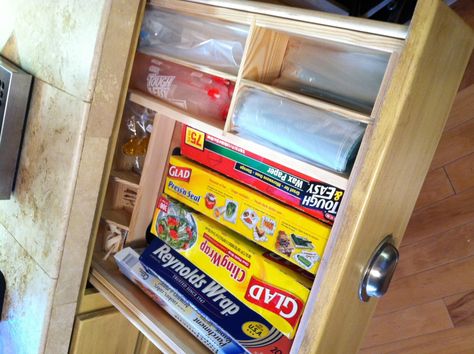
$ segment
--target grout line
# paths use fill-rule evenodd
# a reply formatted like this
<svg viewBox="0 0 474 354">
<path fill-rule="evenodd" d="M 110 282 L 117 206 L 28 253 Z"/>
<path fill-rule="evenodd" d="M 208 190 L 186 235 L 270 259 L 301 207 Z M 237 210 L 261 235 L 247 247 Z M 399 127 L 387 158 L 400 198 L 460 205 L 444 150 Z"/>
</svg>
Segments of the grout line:
<svg viewBox="0 0 474 354">
<path fill-rule="evenodd" d="M 33 261 L 33 263 L 37 265 L 44 273 L 50 280 L 58 281 L 59 277 L 55 277 L 51 276 L 35 258 L 34 256 L 29 253 L 29 252 L 17 239 L 6 227 L 6 226 L 1 223 L 0 222 L 0 227 L 4 229 L 7 233 L 14 241 L 24 252 L 27 256 L 29 258 Z"/>
</svg>

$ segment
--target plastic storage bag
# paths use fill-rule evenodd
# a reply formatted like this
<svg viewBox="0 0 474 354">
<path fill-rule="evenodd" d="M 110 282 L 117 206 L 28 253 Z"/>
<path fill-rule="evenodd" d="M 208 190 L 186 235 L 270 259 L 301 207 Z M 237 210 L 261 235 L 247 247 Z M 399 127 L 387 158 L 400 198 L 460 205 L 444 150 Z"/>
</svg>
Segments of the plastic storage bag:
<svg viewBox="0 0 474 354">
<path fill-rule="evenodd" d="M 126 132 L 121 148 L 122 156 L 119 164 L 122 169 L 131 169 L 140 175 L 142 171 L 152 129 L 155 112 L 133 103 L 127 102 L 124 113 L 126 117 L 124 121 Z"/>
<path fill-rule="evenodd" d="M 319 98 L 366 113 L 370 113 L 377 97 L 389 59 L 389 54 L 345 44 L 323 41 L 291 40 L 284 60 L 280 78 L 274 81 L 274 85 L 296 92 Z"/>
<path fill-rule="evenodd" d="M 266 146 L 278 147 L 303 159 L 326 167 L 334 171 L 344 173 L 349 171 L 355 158 L 365 130 L 365 125 L 361 123 L 347 120 L 336 114 L 318 109 L 251 88 L 244 88 L 239 96 L 233 118 L 234 133 Z"/>
<path fill-rule="evenodd" d="M 231 82 L 222 78 L 210 75 L 176 64 L 149 56 L 141 53 L 137 53 L 134 64 L 131 81 L 131 86 L 139 90 L 146 92 L 184 110 L 196 115 L 211 118 L 225 120 L 228 112 L 234 87 Z"/>
<path fill-rule="evenodd" d="M 233 74 L 237 74 L 242 57 L 249 28 L 246 26 L 222 21 L 197 18 L 156 9 L 148 9 L 145 14 L 141 32 L 139 50 L 144 53 L 151 54 L 163 54 L 184 60 L 204 65 Z"/>
</svg>

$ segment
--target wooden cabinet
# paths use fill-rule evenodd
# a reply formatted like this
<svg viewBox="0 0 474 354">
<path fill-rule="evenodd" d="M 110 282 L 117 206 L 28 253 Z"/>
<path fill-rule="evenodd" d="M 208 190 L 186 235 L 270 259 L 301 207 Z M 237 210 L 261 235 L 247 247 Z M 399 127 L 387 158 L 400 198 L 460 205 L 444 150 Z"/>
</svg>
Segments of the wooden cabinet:
<svg viewBox="0 0 474 354">
<path fill-rule="evenodd" d="M 356 353 L 376 303 L 375 298 L 366 303 L 359 300 L 358 291 L 363 273 L 377 245 L 389 235 L 397 246 L 404 232 L 432 158 L 474 43 L 473 33 L 451 10 L 438 0 L 420 1 L 410 27 L 380 23 L 249 1 L 203 1 L 151 0 L 153 6 L 199 17 L 205 23 L 206 19 L 216 19 L 248 25 L 249 33 L 238 75 L 220 71 L 192 62 L 165 56 L 161 58 L 234 81 L 236 86 L 232 105 L 226 122 L 193 115 L 142 92 L 131 90 L 123 94 L 131 101 L 156 112 L 153 129 L 141 177 L 117 167 L 117 153 L 120 144 L 111 147 L 109 168 L 99 212 L 89 280 L 119 311 L 163 352 L 207 352 L 204 347 L 142 292 L 124 277 L 111 260 L 104 261 L 103 238 L 106 225 L 113 225 L 122 231 L 129 244 L 143 242 L 145 231 L 152 217 L 155 202 L 162 189 L 169 154 L 179 144 L 181 125 L 185 124 L 254 152 L 345 190 L 345 195 L 333 228 L 292 348 L 292 353 Z M 361 122 L 366 125 L 364 137 L 351 174 L 335 173 L 234 134 L 231 116 L 240 93 L 246 86 L 326 111 L 334 112 L 346 119 Z M 272 81 L 280 71 L 288 43 L 293 38 L 303 38 L 311 42 L 322 41 L 339 45 L 349 53 L 356 48 L 373 51 L 387 57 L 385 72 L 374 103 L 369 111 L 363 112 L 273 86 Z M 118 117 L 115 132 L 115 140 L 119 139 L 123 125 Z M 336 73 L 343 80 L 350 70 L 343 65 Z M 136 22 L 141 23 L 143 12 Z"/>
<path fill-rule="evenodd" d="M 104 354 L 108 353 L 112 354 L 119 353 L 126 354 L 133 353 L 139 334 L 138 330 L 124 317 L 115 308 L 111 308 L 77 316 L 70 353 L 76 354 L 89 353 Z"/>
<path fill-rule="evenodd" d="M 70 354 L 91 354 L 95 353 L 100 354 L 160 354 L 161 352 L 148 340 L 120 312 L 95 289 L 89 288 L 85 290 L 75 323 L 70 349 Z"/>
</svg>

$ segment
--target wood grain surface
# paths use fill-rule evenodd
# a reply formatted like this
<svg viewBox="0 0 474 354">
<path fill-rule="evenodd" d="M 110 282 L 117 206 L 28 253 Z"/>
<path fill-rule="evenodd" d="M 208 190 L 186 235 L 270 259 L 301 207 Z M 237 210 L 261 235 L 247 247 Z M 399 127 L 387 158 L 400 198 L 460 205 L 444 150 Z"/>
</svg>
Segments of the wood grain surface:
<svg viewBox="0 0 474 354">
<path fill-rule="evenodd" d="M 371 323 L 365 343 L 369 346 L 374 346 L 393 341 L 436 332 L 442 330 L 452 328 L 453 326 L 450 315 L 443 300 L 437 300 L 435 301 L 415 306 L 399 311 L 376 317 Z"/>
<path fill-rule="evenodd" d="M 366 328 L 363 318 L 370 318 L 376 302 L 361 304 L 354 289 L 358 288 L 363 270 L 373 250 L 386 235 L 392 235 L 398 247 L 413 209 L 424 178 L 429 169 L 432 158 L 471 52 L 473 41 L 473 32 L 438 1 L 427 0 L 420 2 L 414 17 L 407 43 L 396 68 L 376 125 L 371 133 L 370 147 L 364 156 L 363 163 L 359 160 L 353 170 L 346 201 L 332 230 L 333 238 L 329 240 L 324 259 L 318 272 L 314 287 L 319 288 L 318 299 L 310 298 L 301 323 L 312 329 L 295 338 L 296 349 L 301 342 L 298 353 L 349 353 L 356 347 Z M 412 294 L 397 294 L 391 297 L 393 311 L 428 302 L 420 298 L 416 304 L 410 304 Z M 446 290 L 446 296 L 469 289 L 457 284 L 458 288 L 453 292 Z M 465 272 L 474 265 L 474 261 L 459 267 Z M 432 275 L 426 285 L 436 279 Z M 455 281 L 450 273 L 450 283 Z M 456 73 L 455 67 L 463 69 Z M 406 144 L 407 140 L 414 144 Z"/>
<path fill-rule="evenodd" d="M 474 152 L 473 154 L 468 155 L 445 166 L 446 172 L 448 173 L 450 181 L 456 193 L 459 193 L 470 188 L 474 187 Z M 474 110 L 474 104 L 473 106 L 473 112 Z"/>
<path fill-rule="evenodd" d="M 379 303 L 359 354 L 430 354 L 434 353 L 447 354 L 474 353 L 474 152 L 474 55 L 470 61 L 444 131 L 434 160 L 421 192 L 400 249 L 400 261 L 388 293 Z M 469 24 L 474 28 L 474 2 L 469 0 L 459 0 L 452 7 Z M 433 304 L 444 307 L 452 324 L 452 328 L 441 329 L 446 323 L 443 317 L 434 317 Z M 428 331 L 419 330 L 405 331 L 428 317 L 438 324 L 428 324 Z M 389 328 L 383 323 L 384 319 L 391 322 Z M 410 318 L 407 314 L 416 313 L 417 318 Z M 433 328 L 432 333 L 426 333 Z"/>
<path fill-rule="evenodd" d="M 454 194 L 454 190 L 451 184 L 447 174 L 445 170 L 441 168 L 430 171 L 427 176 L 415 206 L 416 209 L 433 204 L 450 196 Z"/>
<path fill-rule="evenodd" d="M 454 295 L 443 299 L 446 306 L 454 326 L 458 327 L 466 325 L 474 325 L 474 290 L 468 292 Z"/>
</svg>

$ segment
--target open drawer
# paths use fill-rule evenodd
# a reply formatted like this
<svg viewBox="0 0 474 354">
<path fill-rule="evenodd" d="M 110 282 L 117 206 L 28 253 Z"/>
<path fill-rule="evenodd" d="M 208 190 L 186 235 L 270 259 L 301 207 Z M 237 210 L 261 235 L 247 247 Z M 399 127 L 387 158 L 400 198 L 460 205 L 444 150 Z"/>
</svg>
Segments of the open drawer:
<svg viewBox="0 0 474 354">
<path fill-rule="evenodd" d="M 206 348 L 121 274 L 111 259 L 104 260 L 105 235 L 113 229 L 128 244 L 139 245 L 144 243 L 146 230 L 152 218 L 157 198 L 162 193 L 169 157 L 181 141 L 182 124 L 273 161 L 344 191 L 344 196 L 338 212 L 292 347 L 291 353 L 356 353 L 377 301 L 373 298 L 366 302 L 360 299 L 359 289 L 365 270 L 378 245 L 387 237 L 394 246 L 399 245 L 431 161 L 474 43 L 473 33 L 453 12 L 438 0 L 420 1 L 410 27 L 391 25 L 248 1 L 198 1 L 152 0 L 151 6 L 206 21 L 230 21 L 248 30 L 237 71 L 224 69 L 181 56 L 175 58 L 170 52 L 154 54 L 156 58 L 219 77 L 236 86 L 225 120 L 201 115 L 152 94 L 127 87 L 124 93 L 129 101 L 145 109 L 154 119 L 146 156 L 140 163 L 141 177 L 120 161 L 126 124 L 118 117 L 115 132 L 115 142 L 110 150 L 109 167 L 105 174 L 103 197 L 99 207 L 91 256 L 90 282 L 163 352 L 206 352 Z M 278 146 L 278 138 L 272 144 L 241 134 L 234 118 L 239 112 L 240 97 L 250 90 L 271 96 L 275 99 L 324 113 L 363 127 L 360 145 L 349 167 L 339 170 L 289 150 L 288 146 Z M 288 70 L 291 52 L 304 42 L 321 56 L 313 70 L 324 83 L 309 91 L 280 80 Z M 143 15 L 136 22 L 142 23 Z"/>
</svg>

